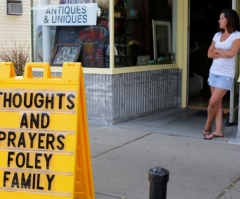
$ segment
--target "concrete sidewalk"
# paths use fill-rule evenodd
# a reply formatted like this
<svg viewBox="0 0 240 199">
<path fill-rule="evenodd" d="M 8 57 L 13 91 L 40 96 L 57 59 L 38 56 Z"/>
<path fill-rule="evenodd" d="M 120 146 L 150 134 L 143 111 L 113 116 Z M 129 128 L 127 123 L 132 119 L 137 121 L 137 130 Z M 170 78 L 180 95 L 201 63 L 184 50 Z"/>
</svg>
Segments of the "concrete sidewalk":
<svg viewBox="0 0 240 199">
<path fill-rule="evenodd" d="M 120 198 L 133 199 L 149 199 L 149 189 L 148 172 L 150 168 L 157 167 L 162 167 L 170 171 L 170 177 L 168 187 L 167 199 L 240 199 L 240 146 L 235 140 L 236 126 L 224 127 L 224 138 L 219 138 L 208 141 L 203 139 L 202 132 L 206 118 L 206 113 L 196 110 L 180 109 L 136 119 L 131 121 L 108 127 L 92 126 L 89 127 L 90 134 L 92 162 L 94 175 L 95 195 L 97 199 L 109 199 Z"/>
</svg>

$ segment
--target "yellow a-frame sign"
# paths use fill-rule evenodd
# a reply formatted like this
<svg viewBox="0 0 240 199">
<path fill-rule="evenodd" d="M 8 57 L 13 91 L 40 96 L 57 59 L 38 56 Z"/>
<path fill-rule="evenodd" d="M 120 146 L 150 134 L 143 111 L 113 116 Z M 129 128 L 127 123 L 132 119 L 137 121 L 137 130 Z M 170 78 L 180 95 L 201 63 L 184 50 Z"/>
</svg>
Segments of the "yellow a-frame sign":
<svg viewBox="0 0 240 199">
<path fill-rule="evenodd" d="M 62 70 L 62 77 L 51 77 L 50 67 L 48 63 L 28 63 L 25 67 L 25 72 L 24 77 L 15 77 L 14 67 L 12 63 L 8 62 L 0 62 L 0 196 L 4 199 L 94 199 L 94 192 L 88 132 L 84 87 L 83 72 L 80 63 L 64 63 Z M 43 68 L 43 76 L 38 78 L 32 75 L 32 68 Z"/>
</svg>

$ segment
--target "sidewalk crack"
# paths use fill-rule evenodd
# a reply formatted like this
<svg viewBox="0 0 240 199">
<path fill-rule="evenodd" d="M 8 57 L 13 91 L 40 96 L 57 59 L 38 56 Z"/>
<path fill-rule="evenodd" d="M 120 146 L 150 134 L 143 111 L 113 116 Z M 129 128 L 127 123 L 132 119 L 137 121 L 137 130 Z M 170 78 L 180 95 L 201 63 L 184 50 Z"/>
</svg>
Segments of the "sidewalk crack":
<svg viewBox="0 0 240 199">
<path fill-rule="evenodd" d="M 237 184 L 239 181 L 240 183 L 240 178 L 238 178 L 238 179 L 231 183 L 231 185 L 220 194 L 216 199 L 221 199 L 222 195 L 223 196 L 231 190 L 229 189 L 232 189 L 236 183 Z"/>
<path fill-rule="evenodd" d="M 135 139 L 125 143 L 121 145 L 115 147 L 104 152 L 92 157 L 93 158 L 99 157 L 101 155 L 105 154 L 109 152 L 117 149 L 121 147 L 129 144 L 133 142 L 141 139 L 152 134 L 152 132 L 149 133 Z"/>
<path fill-rule="evenodd" d="M 96 192 L 95 193 L 95 194 L 99 194 L 100 195 L 114 198 L 121 199 L 121 197 L 118 197 L 109 195 Z"/>
</svg>

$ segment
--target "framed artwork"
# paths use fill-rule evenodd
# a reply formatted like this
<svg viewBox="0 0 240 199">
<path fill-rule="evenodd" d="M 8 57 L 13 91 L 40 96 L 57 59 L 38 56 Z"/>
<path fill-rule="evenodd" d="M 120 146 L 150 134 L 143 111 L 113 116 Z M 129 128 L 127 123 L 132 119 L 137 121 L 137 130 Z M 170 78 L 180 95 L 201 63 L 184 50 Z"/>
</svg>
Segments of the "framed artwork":
<svg viewBox="0 0 240 199">
<path fill-rule="evenodd" d="M 71 43 L 66 43 L 64 44 L 58 43 L 55 48 L 53 57 L 51 63 L 52 66 L 62 66 L 63 62 L 76 62 L 78 60 L 81 48 L 81 45 L 79 45 Z"/>
<path fill-rule="evenodd" d="M 147 65 L 149 60 L 150 60 L 150 55 L 147 55 L 143 56 L 138 56 L 137 59 L 137 66 Z"/>
<path fill-rule="evenodd" d="M 171 53 L 172 49 L 171 48 L 172 44 L 171 43 L 172 40 L 171 35 L 171 31 L 170 22 L 166 21 L 158 21 L 152 20 L 153 36 L 154 59 L 157 59 L 159 55 L 160 56 L 166 54 Z"/>
</svg>

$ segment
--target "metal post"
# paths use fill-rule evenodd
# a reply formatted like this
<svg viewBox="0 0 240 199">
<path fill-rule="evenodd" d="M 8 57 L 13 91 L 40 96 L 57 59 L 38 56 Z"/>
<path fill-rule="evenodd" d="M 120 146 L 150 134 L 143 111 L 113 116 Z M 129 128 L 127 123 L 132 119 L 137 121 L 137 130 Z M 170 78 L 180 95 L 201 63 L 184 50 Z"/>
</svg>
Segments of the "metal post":
<svg viewBox="0 0 240 199">
<path fill-rule="evenodd" d="M 167 197 L 167 184 L 169 180 L 169 171 L 163 168 L 157 167 L 156 167 L 149 170 L 148 179 L 150 181 L 149 198 L 150 199 L 166 199 Z"/>
<path fill-rule="evenodd" d="M 50 36 L 50 27 L 48 26 L 42 26 L 42 38 L 43 54 L 43 62 L 46 62 L 50 63 L 50 41 L 51 43 Z M 48 5 L 50 4 L 50 0 L 41 0 L 41 5 Z"/>
</svg>

